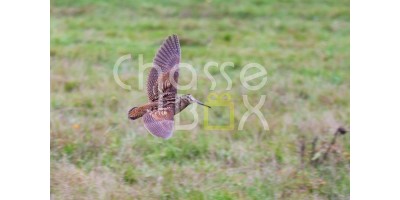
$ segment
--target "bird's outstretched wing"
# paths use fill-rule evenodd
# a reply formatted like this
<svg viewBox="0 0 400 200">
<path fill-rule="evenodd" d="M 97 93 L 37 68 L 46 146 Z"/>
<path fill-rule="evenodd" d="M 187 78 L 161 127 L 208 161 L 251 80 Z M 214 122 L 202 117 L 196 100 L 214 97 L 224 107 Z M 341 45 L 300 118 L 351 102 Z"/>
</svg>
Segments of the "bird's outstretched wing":
<svg viewBox="0 0 400 200">
<path fill-rule="evenodd" d="M 173 133 L 174 121 L 174 112 L 173 108 L 164 108 L 166 109 L 162 109 L 151 111 L 146 113 L 143 117 L 144 124 L 147 130 L 154 135 L 161 138 L 166 139 L 171 137 Z"/>
<path fill-rule="evenodd" d="M 177 85 L 179 74 L 179 65 L 181 53 L 180 52 L 180 46 L 178 38 L 176 35 L 172 35 L 165 40 L 158 51 L 153 61 L 153 66 L 149 74 L 147 85 L 147 89 L 148 97 L 150 102 L 158 102 L 158 109 L 147 112 L 143 117 L 144 125 L 153 135 L 166 139 L 172 136 L 174 124 L 175 104 L 175 100 L 177 92 L 176 83 Z"/>
<path fill-rule="evenodd" d="M 172 80 L 167 81 L 166 77 L 172 77 L 175 83 L 177 83 L 179 74 L 178 72 L 181 53 L 179 41 L 178 37 L 175 35 L 170 36 L 164 41 L 153 60 L 153 66 L 149 74 L 147 84 L 147 88 L 148 98 L 150 102 L 154 102 L 159 100 L 159 95 L 165 95 L 164 93 L 176 93 L 176 84 L 167 84 Z M 174 73 L 171 75 L 169 74 Z"/>
</svg>

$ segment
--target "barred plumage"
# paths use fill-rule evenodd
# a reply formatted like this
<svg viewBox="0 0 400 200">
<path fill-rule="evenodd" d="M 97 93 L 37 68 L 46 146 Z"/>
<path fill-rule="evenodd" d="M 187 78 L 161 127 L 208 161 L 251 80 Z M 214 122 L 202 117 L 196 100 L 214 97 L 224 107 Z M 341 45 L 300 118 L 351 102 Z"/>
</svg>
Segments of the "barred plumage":
<svg viewBox="0 0 400 200">
<path fill-rule="evenodd" d="M 174 123 L 174 115 L 178 113 L 192 103 L 197 103 L 201 105 L 206 106 L 189 94 L 177 98 L 177 86 L 179 74 L 179 65 L 181 53 L 179 41 L 178 37 L 176 35 L 172 35 L 165 40 L 158 51 L 153 61 L 153 66 L 149 73 L 147 85 L 147 91 L 149 103 L 139 107 L 134 107 L 128 111 L 128 117 L 133 120 L 134 120 L 143 116 L 144 126 L 154 135 L 166 139 L 172 136 Z"/>
</svg>

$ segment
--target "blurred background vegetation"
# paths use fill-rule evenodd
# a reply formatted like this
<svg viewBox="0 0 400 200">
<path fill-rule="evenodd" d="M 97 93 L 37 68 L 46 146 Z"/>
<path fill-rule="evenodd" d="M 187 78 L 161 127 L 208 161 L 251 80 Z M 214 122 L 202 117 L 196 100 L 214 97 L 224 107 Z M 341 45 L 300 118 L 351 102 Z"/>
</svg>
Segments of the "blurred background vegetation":
<svg viewBox="0 0 400 200">
<path fill-rule="evenodd" d="M 350 143 L 348 134 L 337 136 L 335 143 L 331 144 L 335 131 L 339 126 L 350 127 L 350 92 L 349 51 L 350 13 L 348 0 L 262 1 L 226 1 L 218 0 L 196 1 L 137 1 L 51 0 L 51 52 L 51 199 L 350 199 Z M 253 115 L 249 118 L 242 131 L 206 131 L 202 119 L 193 131 L 176 131 L 171 139 L 164 141 L 150 135 L 145 129 L 141 121 L 130 121 L 127 117 L 128 110 L 147 101 L 146 93 L 138 88 L 137 54 L 144 54 L 144 62 L 150 62 L 163 40 L 170 34 L 176 34 L 180 37 L 182 50 L 182 61 L 194 65 L 198 73 L 198 88 L 189 92 L 199 99 L 205 101 L 212 85 L 203 72 L 203 66 L 207 61 L 224 62 L 229 61 L 235 64 L 234 68 L 227 67 L 225 71 L 234 81 L 231 93 L 235 107 L 235 130 L 243 113 L 247 111 L 241 95 L 248 94 L 251 105 L 256 105 L 262 95 L 267 95 L 266 101 L 261 109 L 269 124 L 270 131 L 265 131 L 257 117 Z M 268 72 L 268 82 L 260 91 L 248 91 L 238 81 L 241 68 L 249 62 L 261 63 Z M 123 64 L 118 73 L 122 81 L 132 86 L 132 90 L 124 90 L 115 83 L 112 71 L 117 58 L 130 53 L 134 59 Z M 224 93 L 227 83 L 217 68 L 211 68 L 211 73 L 217 81 L 216 91 Z M 222 110 L 215 110 L 213 123 L 221 123 L 230 117 Z M 190 71 L 181 70 L 180 82 L 187 83 L 191 81 Z M 181 115 L 181 122 L 191 122 L 191 113 L 186 109 Z M 201 120 L 203 116 L 203 108 L 197 107 Z M 323 156 L 328 150 L 327 159 Z"/>
</svg>

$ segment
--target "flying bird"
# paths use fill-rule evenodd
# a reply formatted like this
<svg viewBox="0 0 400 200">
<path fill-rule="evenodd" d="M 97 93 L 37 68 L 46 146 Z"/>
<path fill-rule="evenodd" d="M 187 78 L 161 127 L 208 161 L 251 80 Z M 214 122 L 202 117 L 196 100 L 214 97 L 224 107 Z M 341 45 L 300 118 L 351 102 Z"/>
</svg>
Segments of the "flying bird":
<svg viewBox="0 0 400 200">
<path fill-rule="evenodd" d="M 143 117 L 144 125 L 149 132 L 154 135 L 161 138 L 166 139 L 171 137 L 173 133 L 174 121 L 174 115 L 182 111 L 190 104 L 194 103 L 211 108 L 193 97 L 190 93 L 179 97 L 177 95 L 177 86 L 179 74 L 179 66 L 181 55 L 180 43 L 177 35 L 172 35 L 167 38 L 160 47 L 153 60 L 153 65 L 148 76 L 147 85 L 147 93 L 149 102 L 141 106 L 131 108 L 128 113 L 129 119 L 134 120 Z"/>
</svg>

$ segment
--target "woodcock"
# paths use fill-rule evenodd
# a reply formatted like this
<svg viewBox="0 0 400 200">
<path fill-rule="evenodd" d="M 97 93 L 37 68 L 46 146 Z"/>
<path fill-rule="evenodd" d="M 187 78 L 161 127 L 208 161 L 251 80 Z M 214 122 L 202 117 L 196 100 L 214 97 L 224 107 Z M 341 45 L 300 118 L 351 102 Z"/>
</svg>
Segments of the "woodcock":
<svg viewBox="0 0 400 200">
<path fill-rule="evenodd" d="M 153 61 L 153 66 L 150 71 L 147 82 L 147 93 L 149 102 L 141 106 L 130 109 L 127 116 L 133 121 L 143 116 L 144 127 L 153 135 L 166 139 L 172 136 L 174 124 L 174 115 L 180 112 L 190 104 L 195 103 L 209 107 L 196 99 L 190 94 L 177 97 L 177 86 L 179 74 L 179 66 L 181 54 L 180 46 L 178 37 L 176 35 L 172 35 L 165 40 L 156 54 Z"/>
</svg>

